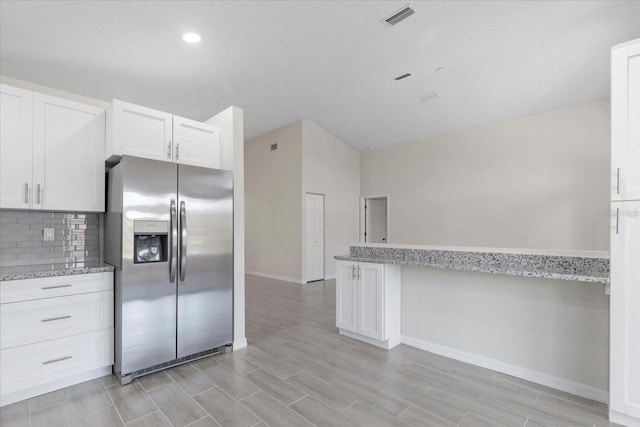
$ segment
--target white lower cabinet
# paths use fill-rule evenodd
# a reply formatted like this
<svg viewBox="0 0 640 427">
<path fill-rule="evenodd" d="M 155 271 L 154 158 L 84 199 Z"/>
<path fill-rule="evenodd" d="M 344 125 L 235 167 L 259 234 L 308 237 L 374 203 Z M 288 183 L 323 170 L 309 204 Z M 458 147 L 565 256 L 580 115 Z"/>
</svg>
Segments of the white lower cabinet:
<svg viewBox="0 0 640 427">
<path fill-rule="evenodd" d="M 2 406 L 107 374 L 111 371 L 114 356 L 113 272 L 9 281 L 0 282 L 0 373 L 0 406 Z"/>
<path fill-rule="evenodd" d="M 629 426 L 640 426 L 640 253 L 640 201 L 612 202 L 611 264 L 610 323 L 610 421 Z"/>
<path fill-rule="evenodd" d="M 337 261 L 336 300 L 336 324 L 341 334 L 381 347 L 389 349 L 399 344 L 401 340 L 401 305 L 400 266 L 396 265 L 346 261 Z"/>
</svg>

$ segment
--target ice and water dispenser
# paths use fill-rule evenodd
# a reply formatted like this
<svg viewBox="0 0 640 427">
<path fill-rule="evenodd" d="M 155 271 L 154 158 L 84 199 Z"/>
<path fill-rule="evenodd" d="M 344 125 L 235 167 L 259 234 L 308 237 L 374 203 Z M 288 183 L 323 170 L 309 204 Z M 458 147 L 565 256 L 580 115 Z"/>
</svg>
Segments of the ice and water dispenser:
<svg viewBox="0 0 640 427">
<path fill-rule="evenodd" d="M 164 221 L 134 220 L 134 264 L 160 262 L 166 262 L 168 258 L 168 243 L 169 223 Z"/>
</svg>

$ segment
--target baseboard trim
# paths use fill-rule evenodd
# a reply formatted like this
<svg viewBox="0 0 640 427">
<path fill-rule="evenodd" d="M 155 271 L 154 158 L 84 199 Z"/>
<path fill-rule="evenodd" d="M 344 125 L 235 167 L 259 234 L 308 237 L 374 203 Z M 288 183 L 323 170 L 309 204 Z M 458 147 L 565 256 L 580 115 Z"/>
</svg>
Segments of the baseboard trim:
<svg viewBox="0 0 640 427">
<path fill-rule="evenodd" d="M 304 282 L 300 279 L 292 278 L 288 277 L 269 274 L 265 273 L 250 271 L 245 271 L 246 274 L 262 277 L 272 279 L 299 284 L 304 284 L 307 282 Z"/>
<path fill-rule="evenodd" d="M 34 386 L 7 394 L 0 397 L 0 407 L 21 401 L 50 392 L 58 390 L 77 384 L 105 376 L 112 373 L 112 365 L 102 367 L 93 369 L 43 384 Z"/>
<path fill-rule="evenodd" d="M 381 341 L 371 338 L 339 328 L 339 334 L 344 336 L 358 340 L 387 350 L 401 343 L 399 342 L 391 342 L 391 340 Z"/>
<path fill-rule="evenodd" d="M 608 404 L 609 400 L 609 395 L 608 391 L 597 388 L 570 380 L 535 371 L 476 354 L 463 351 L 422 340 L 406 336 L 402 336 L 402 343 L 412 347 L 427 351 L 464 362 L 496 371 L 519 378 L 566 392 L 603 403 Z"/>
<path fill-rule="evenodd" d="M 610 410 L 609 413 L 609 421 L 613 423 L 619 424 L 623 426 L 632 427 L 640 427 L 640 419 L 638 418 L 632 417 L 626 414 L 623 414 L 616 411 Z"/>
<path fill-rule="evenodd" d="M 232 345 L 234 351 L 247 347 L 248 343 L 246 337 L 244 337 L 244 338 L 236 340 L 235 339 Z"/>
</svg>

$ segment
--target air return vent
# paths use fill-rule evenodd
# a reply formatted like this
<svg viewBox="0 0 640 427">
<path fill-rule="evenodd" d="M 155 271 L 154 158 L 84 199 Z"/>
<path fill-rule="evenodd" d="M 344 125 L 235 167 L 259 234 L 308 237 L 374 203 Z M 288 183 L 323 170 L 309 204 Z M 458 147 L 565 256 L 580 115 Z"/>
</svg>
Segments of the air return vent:
<svg viewBox="0 0 640 427">
<path fill-rule="evenodd" d="M 410 73 L 405 73 L 405 74 L 395 77 L 394 80 L 398 81 L 409 77 L 413 75 Z"/>
<path fill-rule="evenodd" d="M 404 20 L 416 12 L 408 6 L 405 7 L 383 20 L 390 25 L 395 25 Z"/>
</svg>

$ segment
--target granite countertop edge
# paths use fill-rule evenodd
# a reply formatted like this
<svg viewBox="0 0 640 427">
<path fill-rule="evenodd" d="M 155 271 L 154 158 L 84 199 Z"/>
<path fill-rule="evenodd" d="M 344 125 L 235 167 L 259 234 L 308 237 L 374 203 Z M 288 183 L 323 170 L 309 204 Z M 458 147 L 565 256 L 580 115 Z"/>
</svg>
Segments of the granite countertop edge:
<svg viewBox="0 0 640 427">
<path fill-rule="evenodd" d="M 603 276 L 580 274 L 556 273 L 537 270 L 512 270 L 493 267 L 491 268 L 472 265 L 458 264 L 442 264 L 426 262 L 407 261 L 395 259 L 369 258 L 365 257 L 355 257 L 347 255 L 341 255 L 333 257 L 337 260 L 378 263 L 385 264 L 392 264 L 408 266 L 416 266 L 429 268 L 476 272 L 498 274 L 503 274 L 516 276 L 542 278 L 595 283 L 609 284 L 611 279 L 607 276 Z"/>
<path fill-rule="evenodd" d="M 25 267 L 26 271 L 18 272 L 0 272 L 0 281 L 22 280 L 27 279 L 52 277 L 73 275 L 97 273 L 107 272 L 111 272 L 115 271 L 115 267 L 109 264 L 101 263 L 94 266 L 75 267 L 61 266 L 57 269 L 55 265 L 50 270 L 30 271 Z"/>
</svg>

